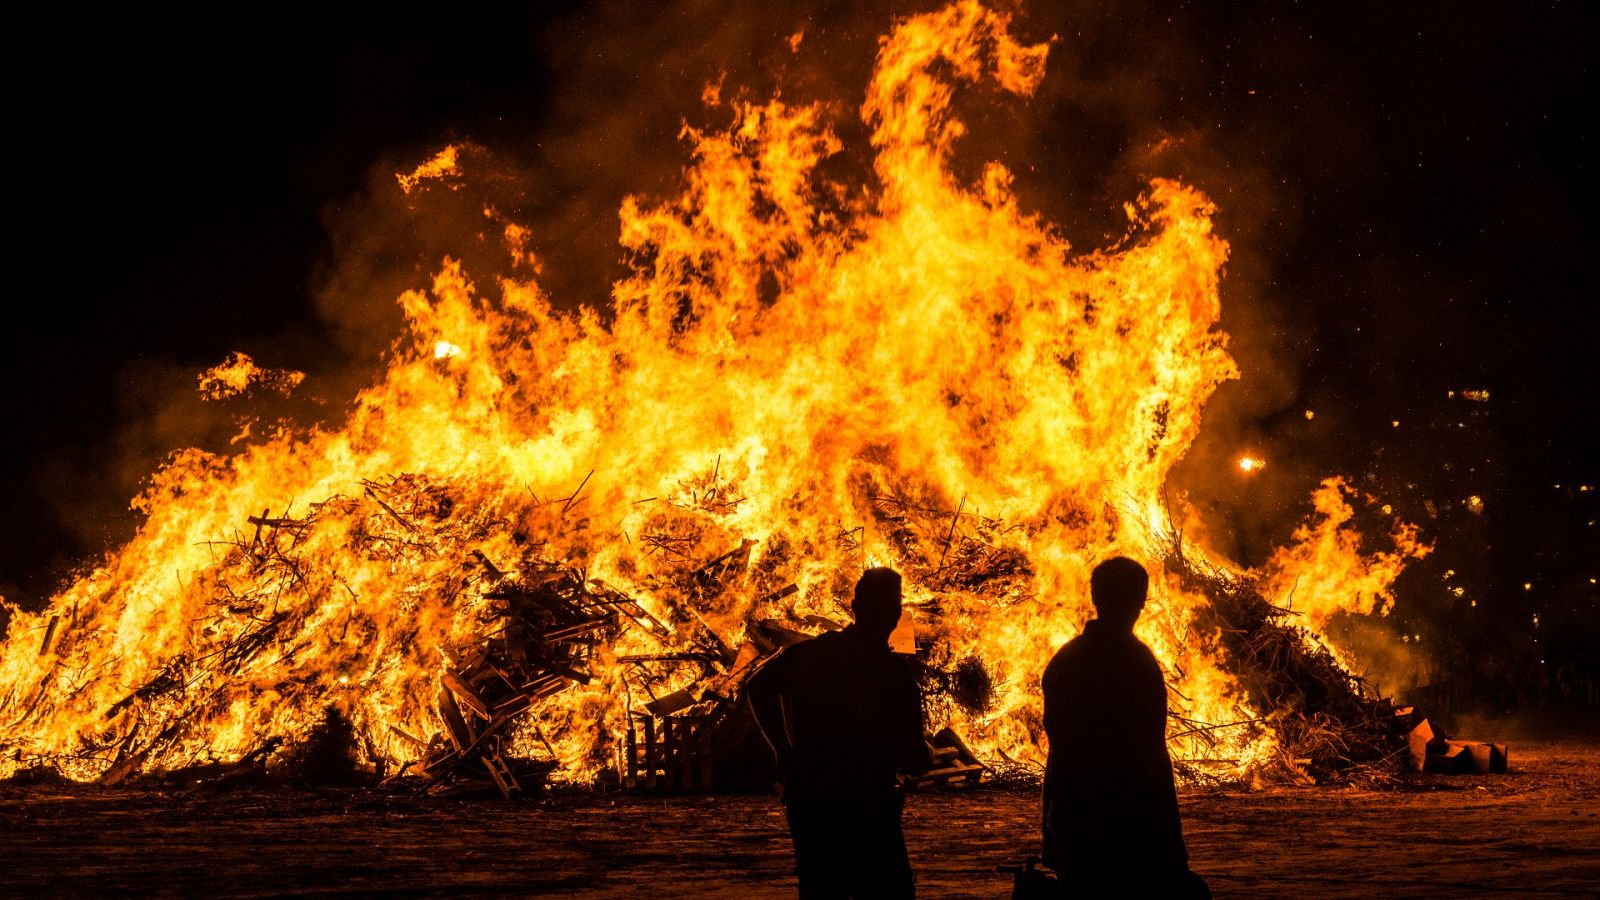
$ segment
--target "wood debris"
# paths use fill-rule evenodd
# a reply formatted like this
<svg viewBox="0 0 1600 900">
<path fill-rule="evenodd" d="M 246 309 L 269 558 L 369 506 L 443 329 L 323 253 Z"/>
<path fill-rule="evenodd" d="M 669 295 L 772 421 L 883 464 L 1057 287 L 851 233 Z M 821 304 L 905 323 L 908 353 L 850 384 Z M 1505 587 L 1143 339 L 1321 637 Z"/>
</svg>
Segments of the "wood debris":
<svg viewBox="0 0 1600 900">
<path fill-rule="evenodd" d="M 1498 774 L 1508 771 L 1508 746 L 1500 743 L 1452 739 L 1435 730 L 1429 720 L 1423 719 L 1407 733 L 1408 749 L 1408 761 L 1411 771 L 1450 775 L 1471 774 Z"/>
<path fill-rule="evenodd" d="M 927 740 L 933 764 L 929 771 L 916 776 L 903 778 L 903 784 L 909 790 L 923 790 L 931 788 L 954 788 L 971 786 L 979 784 L 989 769 L 976 755 L 958 734 L 946 726 Z"/>
<path fill-rule="evenodd" d="M 493 602 L 481 636 L 442 649 L 448 665 L 441 674 L 437 710 L 446 740 L 432 743 L 417 765 L 428 791 L 436 794 L 475 789 L 491 783 L 507 799 L 523 791 L 528 778 L 540 779 L 554 767 L 553 761 L 534 762 L 510 759 L 510 738 L 522 714 L 541 701 L 577 683 L 588 684 L 590 659 L 594 649 L 616 638 L 626 621 L 654 630 L 663 627 L 632 599 L 566 568 L 549 565 L 514 574 L 502 570 L 479 552 L 475 556 L 494 582 L 484 594 Z"/>
</svg>

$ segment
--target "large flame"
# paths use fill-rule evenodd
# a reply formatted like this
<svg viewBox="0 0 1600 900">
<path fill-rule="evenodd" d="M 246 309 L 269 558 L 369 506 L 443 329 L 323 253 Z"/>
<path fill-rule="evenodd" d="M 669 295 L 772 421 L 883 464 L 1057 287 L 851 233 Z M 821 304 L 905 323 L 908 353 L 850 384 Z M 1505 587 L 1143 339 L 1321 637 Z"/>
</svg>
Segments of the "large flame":
<svg viewBox="0 0 1600 900">
<path fill-rule="evenodd" d="M 861 113 L 871 128 L 878 188 L 868 193 L 824 180 L 817 166 L 842 148 L 819 105 L 736 102 L 726 130 L 685 132 L 693 153 L 679 197 L 624 204 L 620 239 L 635 263 L 608 312 L 556 313 L 533 280 L 484 287 L 447 259 L 429 288 L 399 298 L 410 328 L 394 345 L 391 365 L 338 429 L 287 430 L 223 458 L 192 449 L 176 455 L 137 503 L 147 517 L 134 539 L 35 613 L 15 610 L 0 662 L 0 776 L 41 761 L 88 780 L 122 759 L 148 770 L 237 757 L 273 738 L 302 737 L 331 705 L 345 711 L 370 758 L 415 759 L 418 739 L 439 731 L 434 705 L 445 650 L 477 635 L 486 606 L 482 558 L 508 570 L 537 562 L 572 567 L 636 600 L 671 630 L 631 627 L 595 651 L 593 681 L 539 701 L 521 735 L 581 781 L 611 765 L 640 677 L 619 657 L 686 650 L 710 635 L 736 649 L 756 618 L 846 620 L 843 597 L 864 564 L 901 566 L 918 643 L 935 665 L 978 659 L 995 688 L 987 705 L 949 708 L 950 723 L 982 754 L 1041 760 L 1039 675 L 1050 654 L 1089 618 L 1084 586 L 1093 563 L 1120 551 L 1156 564 L 1149 546 L 1168 524 L 1163 483 L 1197 435 L 1205 402 L 1236 370 L 1219 327 L 1219 283 L 1229 247 L 1213 233 L 1209 200 L 1184 184 L 1159 179 L 1129 208 L 1129 237 L 1113 249 L 1075 253 L 1047 223 L 1019 210 L 1006 168 L 991 162 L 975 185 L 953 177 L 949 158 L 964 128 L 950 108 L 958 84 L 988 79 L 1018 96 L 1031 94 L 1044 72 L 1047 45 L 1022 46 L 1008 32 L 1008 17 L 970 1 L 902 21 L 884 40 Z M 1274 558 L 1273 577 L 1326 614 L 1384 598 L 1405 554 L 1365 558 L 1338 519 L 1338 488 L 1328 488 L 1324 523 Z M 1141 633 L 1167 667 L 1175 704 L 1191 720 L 1225 724 L 1254 717 L 1221 664 L 1199 652 L 1190 612 L 1203 601 L 1159 577 Z M 744 574 L 684 609 L 683 573 L 752 540 Z M 1221 730 L 1206 753 L 1243 767 L 1269 747 L 1263 733 Z M 399 182 L 409 192 L 472 172 L 448 150 Z M 690 666 L 658 677 L 679 688 L 707 675 Z M 1192 751 L 1175 727 L 1174 752 Z"/>
</svg>

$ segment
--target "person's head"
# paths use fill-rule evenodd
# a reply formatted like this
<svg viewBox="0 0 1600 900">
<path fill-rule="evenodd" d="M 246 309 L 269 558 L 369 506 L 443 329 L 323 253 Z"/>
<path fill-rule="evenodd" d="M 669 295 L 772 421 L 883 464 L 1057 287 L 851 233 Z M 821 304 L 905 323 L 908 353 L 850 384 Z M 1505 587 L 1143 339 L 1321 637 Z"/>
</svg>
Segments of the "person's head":
<svg viewBox="0 0 1600 900">
<path fill-rule="evenodd" d="M 880 635 L 885 642 L 898 623 L 901 614 L 902 580 L 898 572 L 887 567 L 868 568 L 856 583 L 852 604 L 852 612 L 859 627 L 875 638 Z"/>
<path fill-rule="evenodd" d="M 1146 570 L 1135 560 L 1121 555 L 1101 562 L 1093 571 L 1091 577 L 1091 598 L 1099 618 L 1114 626 L 1131 630 L 1138 618 L 1147 597 L 1149 579 Z"/>
</svg>

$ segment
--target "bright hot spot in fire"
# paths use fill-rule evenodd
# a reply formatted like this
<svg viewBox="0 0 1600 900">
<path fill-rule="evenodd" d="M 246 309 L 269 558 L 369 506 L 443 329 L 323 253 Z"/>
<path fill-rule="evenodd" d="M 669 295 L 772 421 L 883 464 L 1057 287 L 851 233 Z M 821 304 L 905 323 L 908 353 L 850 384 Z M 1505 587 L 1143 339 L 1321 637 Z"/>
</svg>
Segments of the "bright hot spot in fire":
<svg viewBox="0 0 1600 900">
<path fill-rule="evenodd" d="M 987 703 L 949 708 L 949 721 L 983 757 L 1042 762 L 1039 675 L 1050 654 L 1088 620 L 1087 572 L 1110 553 L 1142 558 L 1156 575 L 1140 633 L 1167 668 L 1173 707 L 1190 722 L 1229 724 L 1258 719 L 1194 620 L 1204 600 L 1162 573 L 1153 547 L 1172 533 L 1166 477 L 1197 435 L 1207 398 L 1237 371 L 1218 325 L 1227 243 L 1213 232 L 1211 202 L 1184 184 L 1158 179 L 1128 208 L 1130 236 L 1114 249 L 1078 252 L 1014 202 L 1007 168 L 992 162 L 974 184 L 958 181 L 948 162 L 965 126 L 952 113 L 953 91 L 981 79 L 1026 98 L 1042 78 L 1049 46 L 1015 42 L 1005 15 L 969 1 L 900 22 L 884 40 L 860 112 L 869 126 L 879 188 L 870 194 L 824 180 L 818 164 L 843 148 L 820 105 L 734 101 L 726 130 L 693 132 L 682 195 L 623 204 L 621 241 L 637 263 L 609 300 L 613 316 L 553 312 L 536 280 L 484 284 L 447 259 L 428 288 L 399 297 L 410 328 L 394 342 L 391 366 L 338 428 L 283 431 L 225 456 L 179 452 L 137 501 L 147 518 L 133 539 L 34 613 L 15 610 L 0 656 L 0 777 L 39 763 L 91 780 L 116 765 L 149 771 L 239 757 L 274 740 L 296 741 L 336 706 L 352 724 L 367 762 L 399 766 L 441 728 L 436 700 L 448 650 L 476 641 L 494 609 L 488 572 L 569 571 L 635 601 L 647 617 L 619 617 L 590 654 L 588 679 L 537 700 L 517 732 L 524 751 L 554 758 L 566 780 L 589 782 L 615 764 L 630 707 L 662 691 L 695 691 L 724 665 L 693 653 L 707 641 L 739 649 L 756 619 L 779 619 L 804 632 L 847 619 L 848 588 L 864 565 L 892 564 L 906 573 L 908 618 L 931 665 L 979 659 L 993 681 Z M 1318 630 L 1337 612 L 1381 613 L 1406 559 L 1427 553 L 1410 527 L 1396 523 L 1389 552 L 1367 553 L 1350 523 L 1358 493 L 1332 478 L 1315 495 L 1316 514 L 1253 576 Z M 1173 726 L 1172 752 L 1246 772 L 1274 750 L 1270 732 L 1237 726 L 1208 730 Z M 441 190 L 472 176 L 470 155 L 450 149 L 399 180 L 405 191 Z M 685 574 L 750 540 L 748 567 L 715 592 L 685 593 Z M 685 661 L 646 687 L 625 657 L 676 653 Z M 232 391 L 259 377 L 244 358 L 212 380 Z M 1223 569 L 1194 535 L 1187 551 Z M 525 232 L 509 229 L 507 251 L 522 254 Z"/>
</svg>

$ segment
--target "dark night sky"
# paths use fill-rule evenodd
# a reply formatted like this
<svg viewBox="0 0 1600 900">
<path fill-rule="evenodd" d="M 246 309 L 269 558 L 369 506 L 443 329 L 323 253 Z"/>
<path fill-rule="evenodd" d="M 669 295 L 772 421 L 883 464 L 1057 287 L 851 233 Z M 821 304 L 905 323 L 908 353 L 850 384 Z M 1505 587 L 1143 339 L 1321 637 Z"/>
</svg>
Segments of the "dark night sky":
<svg viewBox="0 0 1600 900">
<path fill-rule="evenodd" d="M 1000 156 L 1019 173 L 1018 192 L 1083 247 L 1095 246 L 1148 175 L 1177 175 L 1210 193 L 1234 253 L 1224 285 L 1225 323 L 1247 376 L 1217 396 L 1215 422 L 1179 474 L 1199 505 L 1234 532 L 1236 554 L 1252 563 L 1284 535 L 1318 478 L 1342 472 L 1421 525 L 1440 551 L 1410 579 L 1395 621 L 1471 649 L 1530 636 L 1530 609 L 1572 634 L 1600 636 L 1596 491 L 1600 468 L 1585 432 L 1597 420 L 1594 299 L 1583 269 L 1596 250 L 1586 202 L 1594 193 L 1590 64 L 1593 15 L 1579 4 L 1189 4 L 1026 3 L 1016 26 L 1030 40 L 1060 35 L 1041 94 L 1031 103 L 971 101 L 972 157 Z M 171 396 L 233 348 L 323 376 L 326 415 L 381 352 L 395 294 L 426 276 L 450 238 L 420 226 L 390 227 L 389 178 L 452 139 L 469 138 L 525 177 L 500 201 L 532 224 L 557 302 L 594 302 L 618 273 L 615 210 L 624 192 L 665 190 L 685 158 L 674 136 L 681 120 L 703 116 L 698 89 L 726 69 L 729 84 L 856 103 L 887 13 L 818 6 L 808 18 L 702 3 L 654 13 L 612 5 L 542 5 L 539 12 L 264 17 L 245 28 L 143 12 L 39 27 L 46 66 L 11 55 L 11 322 L 0 455 L 0 595 L 34 605 L 75 565 L 132 528 L 126 502 L 164 451 L 217 438 L 217 422 L 195 422 Z M 1268 455 L 1269 469 L 1248 483 L 1226 465 L 1245 446 Z M 797 62 L 781 40 L 803 26 L 808 34 Z M 1447 396 L 1461 389 L 1488 389 L 1487 404 Z M 1482 602 L 1469 614 L 1449 585 Z M 1461 503 L 1474 493 L 1486 501 L 1481 515 Z"/>
</svg>

